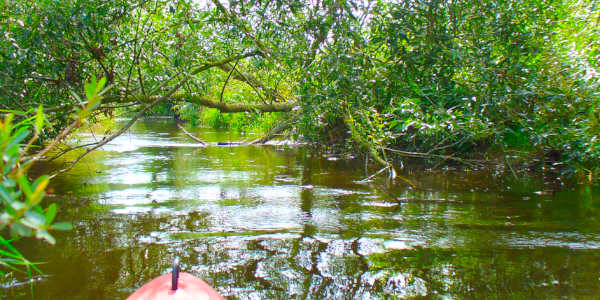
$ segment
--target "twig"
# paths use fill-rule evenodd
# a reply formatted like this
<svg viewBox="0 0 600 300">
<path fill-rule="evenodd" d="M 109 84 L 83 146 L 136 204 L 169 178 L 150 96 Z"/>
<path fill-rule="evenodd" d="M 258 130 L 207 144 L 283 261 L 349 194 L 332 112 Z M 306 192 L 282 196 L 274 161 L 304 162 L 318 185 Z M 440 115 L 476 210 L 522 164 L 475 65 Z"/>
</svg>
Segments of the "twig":
<svg viewBox="0 0 600 300">
<path fill-rule="evenodd" d="M 266 100 L 262 97 L 261 93 L 258 89 L 260 88 L 262 90 L 266 93 L 268 92 L 263 84 L 262 84 L 252 77 L 251 79 L 248 75 L 247 75 L 243 73 L 234 66 L 231 71 L 230 75 L 232 75 L 234 70 L 239 76 L 235 76 L 233 77 L 244 82 L 250 86 L 256 93 L 260 100 L 264 103 L 266 103 Z M 220 68 L 225 71 L 228 66 L 229 68 L 229 65 L 224 65 Z M 270 96 L 273 97 L 275 96 Z"/>
<path fill-rule="evenodd" d="M 508 167 L 515 179 L 518 179 L 518 177 L 516 173 L 511 164 L 506 157 L 505 155 L 504 159 L 505 163 Z"/>
<path fill-rule="evenodd" d="M 466 140 L 466 137 L 454 143 L 443 146 L 438 147 L 438 145 L 442 144 L 443 142 L 447 140 L 447 138 L 445 138 L 433 148 L 426 153 L 429 154 L 435 151 L 437 151 L 453 147 L 459 144 L 460 144 Z"/>
<path fill-rule="evenodd" d="M 45 159 L 45 162 L 50 162 L 57 159 L 61 157 L 67 153 L 77 149 L 83 148 L 95 145 L 101 142 L 102 142 L 102 140 L 100 141 L 91 143 L 69 147 L 68 148 L 63 150 L 56 155 L 49 158 Z"/>
<path fill-rule="evenodd" d="M 232 69 L 229 73 L 227 77 L 225 82 L 224 82 L 220 95 L 220 102 L 224 101 L 223 100 L 223 97 L 225 89 L 228 83 L 231 76 L 236 69 L 237 66 L 239 62 L 239 60 L 237 60 L 234 65 Z"/>
<path fill-rule="evenodd" d="M 137 115 L 133 118 L 122 128 L 117 132 L 109 137 L 104 139 L 98 143 L 93 147 L 87 149 L 84 153 L 79 156 L 67 167 L 58 171 L 50 176 L 51 179 L 62 173 L 66 172 L 72 169 L 76 163 L 80 161 L 84 157 L 91 152 L 103 146 L 122 134 L 126 131 L 141 117 L 145 115 L 146 111 L 155 105 L 166 99 L 164 96 L 151 103 L 139 111 Z"/>
<path fill-rule="evenodd" d="M 26 162 L 27 164 L 36 162 L 37 161 L 41 159 L 46 154 L 55 147 L 58 143 L 58 142 L 62 140 L 76 128 L 80 126 L 81 125 L 81 121 L 79 118 L 61 132 L 52 142 L 41 151 L 39 152 Z"/>
</svg>

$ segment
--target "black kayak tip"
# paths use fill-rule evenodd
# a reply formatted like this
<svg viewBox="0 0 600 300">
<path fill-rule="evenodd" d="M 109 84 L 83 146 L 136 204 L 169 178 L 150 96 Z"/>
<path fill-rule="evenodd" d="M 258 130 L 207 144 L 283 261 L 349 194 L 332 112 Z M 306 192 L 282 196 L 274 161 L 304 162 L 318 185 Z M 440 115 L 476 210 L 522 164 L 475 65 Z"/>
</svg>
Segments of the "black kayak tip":
<svg viewBox="0 0 600 300">
<path fill-rule="evenodd" d="M 175 291 L 178 287 L 178 281 L 180 268 L 179 267 L 179 259 L 180 258 L 176 257 L 173 262 L 172 269 L 172 283 L 171 290 Z"/>
</svg>

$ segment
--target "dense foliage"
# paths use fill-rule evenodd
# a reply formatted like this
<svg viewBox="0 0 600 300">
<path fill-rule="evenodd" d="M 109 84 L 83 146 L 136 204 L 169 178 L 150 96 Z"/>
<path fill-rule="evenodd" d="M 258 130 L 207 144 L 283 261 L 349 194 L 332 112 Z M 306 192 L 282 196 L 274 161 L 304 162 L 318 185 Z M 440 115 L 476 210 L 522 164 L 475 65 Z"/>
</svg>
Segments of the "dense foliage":
<svg viewBox="0 0 600 300">
<path fill-rule="evenodd" d="M 373 7 L 369 24 L 361 26 L 352 18 L 350 9 L 341 10 L 333 33 L 333 42 L 326 47 L 322 59 L 312 65 L 302 87 L 306 137 L 321 139 L 332 132 L 330 126 L 342 124 L 341 119 L 350 117 L 354 122 L 354 134 L 374 143 L 381 149 L 468 156 L 483 149 L 504 153 L 510 158 L 515 150 L 528 157 L 539 157 L 550 163 L 564 164 L 563 171 L 594 177 L 598 176 L 598 114 L 599 110 L 598 45 L 598 9 L 586 2 L 544 1 L 504 1 L 500 2 L 476 1 L 412 1 L 391 4 L 378 3 Z"/>
<path fill-rule="evenodd" d="M 6 269 L 21 271 L 16 266 L 20 265 L 25 266 L 31 277 L 31 270 L 40 271 L 35 264 L 29 261 L 12 245 L 12 241 L 25 237 L 33 237 L 44 240 L 51 244 L 55 244 L 55 239 L 49 231 L 56 230 L 71 230 L 71 225 L 66 222 L 54 222 L 58 209 L 55 203 L 46 206 L 42 204 L 50 178 L 48 175 L 43 175 L 34 180 L 30 179 L 28 172 L 36 162 L 57 145 L 56 141 L 49 144 L 42 149 L 30 153 L 31 148 L 35 148 L 35 143 L 43 134 L 47 121 L 41 104 L 36 110 L 18 112 L 24 116 L 32 116 L 23 118 L 19 122 L 15 122 L 14 111 L 10 111 L 0 123 L 0 169 L 1 173 L 0 182 L 0 232 L 9 234 L 10 238 L 0 235 L 0 267 L 0 275 L 7 276 Z M 59 134 L 58 139 L 66 137 L 72 130 L 81 125 L 101 101 L 101 97 L 108 89 L 103 89 L 106 82 L 104 78 L 98 81 L 93 77 L 91 82 L 84 84 L 85 104 L 75 108 L 75 112 L 72 117 L 74 121 Z M 81 99 L 77 94 L 73 93 L 74 98 L 83 103 Z"/>
<path fill-rule="evenodd" d="M 8 227 L 10 231 L 10 240 L 0 236 L 0 265 L 9 269 L 18 270 L 14 265 L 22 265 L 39 271 L 36 266 L 23 257 L 19 251 L 11 245 L 11 241 L 18 238 L 34 236 L 54 245 L 55 239 L 48 231 L 53 230 L 65 230 L 70 229 L 70 224 L 62 222 L 53 223 L 57 212 L 57 206 L 53 203 L 44 208 L 41 203 L 45 195 L 45 190 L 49 180 L 47 175 L 41 176 L 32 182 L 26 175 L 34 160 L 28 159 L 24 156 L 28 147 L 31 147 L 43 128 L 44 116 L 40 107 L 34 119 L 30 118 L 15 124 L 13 123 L 14 115 L 8 114 L 0 124 L 0 169 L 2 173 L 0 180 L 0 231 Z M 31 136 L 32 128 L 36 134 Z M 0 268 L 0 274 L 5 274 Z"/>
<path fill-rule="evenodd" d="M 242 128 L 247 124 L 270 124 L 279 131 L 286 130 L 296 137 L 328 147 L 366 153 L 385 167 L 410 155 L 438 161 L 476 159 L 537 168 L 550 167 L 589 181 L 600 176 L 598 139 L 600 118 L 598 62 L 600 33 L 598 22 L 600 9 L 594 1 L 563 0 L 459 1 L 424 0 L 404 1 L 208 1 L 169 0 L 149 1 L 5 1 L 0 27 L 0 65 L 4 71 L 0 76 L 0 104 L 7 109 L 26 110 L 41 104 L 51 113 L 49 136 L 55 136 L 72 121 L 74 108 L 81 104 L 69 91 L 82 89 L 82 83 L 90 76 L 105 77 L 115 88 L 89 118 L 110 117 L 119 112 L 140 117 L 152 111 L 175 111 L 180 117 L 218 127 Z M 262 112 L 278 112 L 261 117 Z M 224 114 L 243 111 L 237 115 Z"/>
</svg>

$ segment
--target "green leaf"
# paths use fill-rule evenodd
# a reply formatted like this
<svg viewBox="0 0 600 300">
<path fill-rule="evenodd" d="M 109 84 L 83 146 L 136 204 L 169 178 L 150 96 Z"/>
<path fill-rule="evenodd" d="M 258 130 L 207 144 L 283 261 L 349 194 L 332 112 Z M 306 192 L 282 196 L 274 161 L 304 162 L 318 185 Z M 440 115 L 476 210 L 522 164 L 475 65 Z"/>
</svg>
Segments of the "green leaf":
<svg viewBox="0 0 600 300">
<path fill-rule="evenodd" d="M 30 184 L 26 176 L 22 174 L 18 174 L 20 175 L 17 178 L 17 180 L 21 189 L 25 194 L 28 198 L 31 197 L 32 191 Z"/>
<path fill-rule="evenodd" d="M 36 238 L 46 240 L 49 244 L 54 245 L 55 245 L 56 241 L 55 239 L 47 230 L 43 229 L 42 230 L 38 230 L 36 233 Z"/>
<path fill-rule="evenodd" d="M 32 235 L 33 234 L 33 230 L 20 223 L 16 222 L 18 223 L 13 223 L 11 226 L 11 234 L 14 236 L 27 237 Z"/>
<path fill-rule="evenodd" d="M 95 88 L 95 90 L 94 94 L 97 95 L 100 93 L 100 92 L 104 87 L 106 83 L 106 77 L 102 77 L 97 84 Z"/>
<path fill-rule="evenodd" d="M 18 110 L 4 109 L 0 109 L 0 112 L 6 113 L 19 115 L 23 115 L 27 114 L 27 112 L 22 110 Z"/>
<path fill-rule="evenodd" d="M 49 182 L 49 176 L 45 175 L 38 177 L 38 179 L 33 183 L 32 190 L 33 190 L 28 200 L 28 205 L 33 206 L 39 204 L 42 200 L 45 195 L 45 189 Z"/>
<path fill-rule="evenodd" d="M 14 253 L 19 253 L 18 249 L 17 249 L 11 244 L 12 240 L 7 240 L 1 236 L 0 237 L 0 244 L 5 247 L 10 251 Z"/>
<path fill-rule="evenodd" d="M 32 189 L 37 190 L 35 189 L 40 189 L 40 187 L 45 188 L 49 181 L 49 176 L 47 175 L 42 175 L 36 179 L 32 185 Z"/>
<path fill-rule="evenodd" d="M 96 87 L 97 85 L 96 78 L 93 74 L 91 80 L 91 81 L 84 84 L 84 89 L 86 96 L 86 98 L 90 101 L 93 99 L 96 93 Z"/>
<path fill-rule="evenodd" d="M 67 222 L 59 222 L 51 225 L 51 229 L 55 230 L 59 230 L 63 231 L 72 230 L 72 228 L 73 228 L 71 224 Z"/>
<path fill-rule="evenodd" d="M 100 103 L 101 97 L 100 97 L 96 95 L 91 99 L 90 100 L 86 108 L 85 109 L 86 112 L 89 112 L 95 109 Z"/>
<path fill-rule="evenodd" d="M 78 94 L 72 91 L 70 91 L 72 96 L 80 103 L 82 103 L 83 102 L 79 95 L 76 95 Z"/>
<path fill-rule="evenodd" d="M 13 221 L 13 217 L 9 214 L 7 212 L 3 212 L 5 213 L 0 214 L 0 230 L 3 230 L 6 226 L 10 225 Z"/>
<path fill-rule="evenodd" d="M 40 214 L 45 215 L 45 210 L 39 205 L 37 205 L 33 207 L 32 210 Z"/>
<path fill-rule="evenodd" d="M 23 127 L 18 130 L 12 138 L 11 142 L 7 145 L 7 149 L 9 149 L 14 146 L 22 142 L 30 133 L 30 131 Z"/>
<path fill-rule="evenodd" d="M 46 211 L 45 216 L 45 225 L 50 225 L 54 219 L 56 215 L 57 211 L 57 207 L 55 203 L 51 203 L 53 204 L 50 204 Z"/>
<path fill-rule="evenodd" d="M 23 202 L 16 200 L 10 203 L 9 202 L 9 206 L 13 209 L 14 209 L 15 213 L 19 211 L 25 210 L 26 209 L 26 205 Z M 12 213 L 12 211 L 8 210 L 8 205 L 7 207 L 7 212 Z"/>
<path fill-rule="evenodd" d="M 25 218 L 20 222 L 24 225 L 33 229 L 38 229 L 45 225 L 46 221 L 45 216 L 37 212 L 32 211 L 29 211 L 25 212 Z"/>
<path fill-rule="evenodd" d="M 114 86 L 112 85 L 110 85 L 108 86 L 100 92 L 97 95 L 97 96 L 101 96 L 108 91 Z"/>
<path fill-rule="evenodd" d="M 37 111 L 35 118 L 35 129 L 38 134 L 40 133 L 43 127 L 44 121 L 44 117 L 43 106 L 40 104 Z"/>
<path fill-rule="evenodd" d="M 4 200 L 6 203 L 10 203 L 14 201 L 14 199 L 10 196 L 10 192 L 5 188 L 6 187 L 0 186 L 0 199 Z"/>
<path fill-rule="evenodd" d="M 19 127 L 19 128 L 24 126 L 29 126 L 32 122 L 32 120 L 36 117 L 34 116 L 31 117 L 22 119 L 21 121 L 15 124 L 15 127 Z M 32 112 L 30 111 L 29 111 L 25 114 L 29 114 Z"/>
<path fill-rule="evenodd" d="M 7 114 L 4 121 L 4 126 L 2 129 L 4 130 L 2 130 L 5 136 L 7 136 L 11 133 L 13 128 L 12 125 L 12 121 L 14 117 L 14 115 L 12 114 Z"/>
</svg>

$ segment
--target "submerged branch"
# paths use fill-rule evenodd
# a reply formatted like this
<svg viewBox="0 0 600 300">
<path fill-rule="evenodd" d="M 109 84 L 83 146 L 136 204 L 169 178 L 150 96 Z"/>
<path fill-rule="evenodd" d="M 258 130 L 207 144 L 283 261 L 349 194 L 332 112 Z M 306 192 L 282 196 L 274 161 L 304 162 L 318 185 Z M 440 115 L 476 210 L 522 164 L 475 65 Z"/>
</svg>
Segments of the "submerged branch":
<svg viewBox="0 0 600 300">
<path fill-rule="evenodd" d="M 361 183 L 368 182 L 372 180 L 380 174 L 385 171 L 388 170 L 389 166 L 385 166 L 387 167 L 384 167 L 375 173 L 359 181 L 357 181 L 357 183 Z"/>
</svg>

